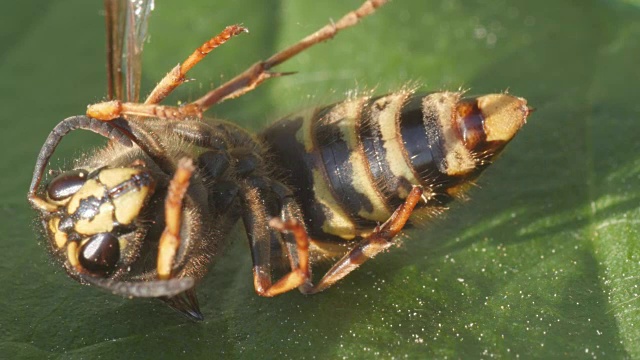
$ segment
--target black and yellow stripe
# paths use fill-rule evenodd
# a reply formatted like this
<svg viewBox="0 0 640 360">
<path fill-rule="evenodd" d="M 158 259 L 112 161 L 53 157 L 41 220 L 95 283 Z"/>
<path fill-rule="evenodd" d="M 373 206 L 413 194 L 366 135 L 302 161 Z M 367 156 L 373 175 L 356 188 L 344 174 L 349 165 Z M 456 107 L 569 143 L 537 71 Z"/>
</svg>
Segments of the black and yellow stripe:
<svg viewBox="0 0 640 360">
<path fill-rule="evenodd" d="M 440 208 L 450 201 L 463 185 L 474 179 L 515 133 L 524 121 L 528 110 L 522 99 L 500 94 L 476 98 L 462 99 L 462 94 L 457 92 L 445 92 L 417 95 L 410 90 L 404 90 L 376 98 L 362 97 L 349 99 L 344 102 L 294 115 L 275 123 L 261 135 L 275 161 L 286 173 L 285 181 L 295 189 L 297 199 L 302 207 L 310 234 L 319 238 L 336 237 L 347 239 L 365 236 L 379 223 L 386 221 L 392 213 L 404 200 L 413 185 L 422 185 L 426 191 L 426 207 Z M 520 125 L 511 133 L 497 129 L 505 119 Z M 496 138 L 489 141 L 488 124 L 495 128 Z"/>
</svg>

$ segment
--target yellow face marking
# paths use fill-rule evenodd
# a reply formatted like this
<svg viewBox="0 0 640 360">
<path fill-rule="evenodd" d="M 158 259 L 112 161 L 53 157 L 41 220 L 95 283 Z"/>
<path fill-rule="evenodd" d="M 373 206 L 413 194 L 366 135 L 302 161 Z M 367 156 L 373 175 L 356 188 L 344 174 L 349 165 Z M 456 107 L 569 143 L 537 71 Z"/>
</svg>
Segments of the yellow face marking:
<svg viewBox="0 0 640 360">
<path fill-rule="evenodd" d="M 464 143 L 457 130 L 455 118 L 457 115 L 455 110 L 462 93 L 446 92 L 441 92 L 428 95 L 423 100 L 423 111 L 425 115 L 438 119 L 444 143 L 444 148 L 445 164 L 438 164 L 440 171 L 444 172 L 449 175 L 463 175 L 474 169 L 476 165 L 475 161 L 469 150 L 465 147 Z"/>
<path fill-rule="evenodd" d="M 67 243 L 68 237 L 66 233 L 61 231 L 56 231 L 54 234 L 54 239 L 57 247 L 59 248 L 63 248 L 66 243 Z"/>
<path fill-rule="evenodd" d="M 325 178 L 317 168 L 312 170 L 313 177 L 314 191 L 315 197 L 319 203 L 328 208 L 330 215 L 322 225 L 322 230 L 326 233 L 338 236 L 344 239 L 349 240 L 353 239 L 356 235 L 355 226 L 348 216 L 336 202 L 330 189 L 326 182 Z"/>
<path fill-rule="evenodd" d="M 106 196 L 104 186 L 99 183 L 94 179 L 88 179 L 78 192 L 73 195 L 67 206 L 67 213 L 71 214 L 75 213 L 79 206 L 81 200 L 88 198 L 92 196 L 98 199 L 100 199 Z"/>
<path fill-rule="evenodd" d="M 56 217 L 51 219 L 50 219 L 48 223 L 49 229 L 51 234 L 53 234 L 55 243 L 58 249 L 63 248 L 67 241 L 68 237 L 66 233 L 59 230 L 58 228 L 60 220 L 60 219 Z"/>
<path fill-rule="evenodd" d="M 73 267 L 77 267 L 79 266 L 78 255 L 78 243 L 75 241 L 71 241 L 67 246 L 67 257 L 69 262 Z"/>
<path fill-rule="evenodd" d="M 404 146 L 397 127 L 397 119 L 406 100 L 412 95 L 413 91 L 405 90 L 378 99 L 372 107 L 371 114 L 371 118 L 379 123 L 383 146 L 386 152 L 386 162 L 394 176 L 399 177 L 404 177 L 412 184 L 416 185 L 420 184 L 414 173 L 412 168 L 405 158 L 403 150 Z M 408 196 L 408 190 L 404 194 L 398 194 L 403 197 Z"/>
<path fill-rule="evenodd" d="M 115 218 L 119 224 L 127 225 L 131 223 L 139 214 L 145 202 L 146 198 L 150 191 L 149 186 L 143 186 L 137 191 L 130 191 L 113 199 L 113 203 L 115 207 Z"/>
<path fill-rule="evenodd" d="M 68 197 L 60 200 L 55 200 L 50 198 L 48 194 L 45 195 L 46 201 L 47 203 L 52 204 L 58 207 L 62 207 L 66 205 L 70 200 L 72 198 Z"/>
<path fill-rule="evenodd" d="M 55 233 L 58 229 L 58 227 L 60 219 L 56 217 L 57 218 L 51 218 L 48 222 L 47 224 L 50 232 L 53 233 Z"/>
<path fill-rule="evenodd" d="M 124 182 L 141 173 L 141 170 L 136 168 L 114 168 L 112 169 L 105 169 L 101 170 L 98 177 L 99 181 L 110 189 L 111 189 Z"/>
<path fill-rule="evenodd" d="M 78 233 L 86 235 L 92 235 L 104 232 L 110 232 L 114 226 L 114 217 L 113 219 L 114 207 L 110 202 L 104 202 L 99 208 L 97 215 L 91 219 L 79 219 L 76 223 L 74 229 Z"/>
<path fill-rule="evenodd" d="M 126 239 L 122 238 L 118 238 L 119 246 L 121 253 L 125 250 L 128 245 L 129 241 Z"/>
<path fill-rule="evenodd" d="M 43 211 L 47 212 L 52 213 L 58 210 L 58 206 L 45 200 L 35 196 L 30 196 L 29 199 L 32 205 Z"/>
</svg>

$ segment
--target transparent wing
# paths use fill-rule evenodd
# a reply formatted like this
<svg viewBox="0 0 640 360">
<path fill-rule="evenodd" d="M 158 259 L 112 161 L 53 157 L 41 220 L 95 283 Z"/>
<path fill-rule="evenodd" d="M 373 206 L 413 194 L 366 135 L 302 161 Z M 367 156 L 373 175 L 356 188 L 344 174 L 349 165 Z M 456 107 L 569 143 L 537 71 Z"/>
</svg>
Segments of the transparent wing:
<svg viewBox="0 0 640 360">
<path fill-rule="evenodd" d="M 122 51 L 122 44 L 124 29 L 125 0 L 104 0 L 106 28 L 107 81 L 107 96 L 109 100 L 123 100 Z"/>
<path fill-rule="evenodd" d="M 150 14 L 154 7 L 154 0 L 104 0 L 106 25 L 107 51 L 107 73 L 108 95 L 109 100 L 121 100 L 131 102 L 138 102 L 139 98 L 141 74 L 141 56 L 146 38 Z"/>
</svg>

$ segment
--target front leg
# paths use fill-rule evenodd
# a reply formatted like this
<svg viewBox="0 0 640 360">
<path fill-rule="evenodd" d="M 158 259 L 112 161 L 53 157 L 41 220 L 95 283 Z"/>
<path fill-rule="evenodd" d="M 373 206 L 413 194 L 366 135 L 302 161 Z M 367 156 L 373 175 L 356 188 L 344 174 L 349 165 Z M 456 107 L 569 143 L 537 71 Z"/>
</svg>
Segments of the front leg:
<svg viewBox="0 0 640 360">
<path fill-rule="evenodd" d="M 157 275 L 159 280 L 168 280 L 174 278 L 172 272 L 175 258 L 181 243 L 180 235 L 183 201 L 192 176 L 195 170 L 192 159 L 187 158 L 183 158 L 178 163 L 177 169 L 170 183 L 167 196 L 165 202 L 165 228 L 160 238 L 159 243 L 157 262 Z M 160 299 L 179 312 L 193 320 L 199 321 L 203 320 L 203 316 L 200 310 L 194 286 L 174 296 L 162 296 Z"/>
<path fill-rule="evenodd" d="M 157 264 L 158 279 L 165 280 L 171 278 L 174 260 L 180 245 L 180 234 L 183 198 L 189 186 L 191 176 L 195 170 L 192 159 L 184 158 L 179 161 L 177 169 L 170 183 L 165 203 L 165 219 L 166 225 L 159 241 Z"/>
</svg>

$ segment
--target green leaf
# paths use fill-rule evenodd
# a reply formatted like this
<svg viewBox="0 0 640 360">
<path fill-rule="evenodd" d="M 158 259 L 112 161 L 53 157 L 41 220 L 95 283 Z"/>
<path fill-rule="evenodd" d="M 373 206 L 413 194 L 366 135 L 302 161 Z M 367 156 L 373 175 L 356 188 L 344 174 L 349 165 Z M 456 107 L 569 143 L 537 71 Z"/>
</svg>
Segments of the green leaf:
<svg viewBox="0 0 640 360">
<path fill-rule="evenodd" d="M 298 71 L 297 75 L 269 81 L 254 92 L 213 109 L 210 114 L 255 130 L 289 112 L 343 98 L 349 90 L 387 92 L 418 82 L 426 90 L 469 88 L 472 94 L 508 91 L 527 98 L 536 111 L 503 156 L 487 171 L 470 194 L 472 200 L 454 205 L 444 216 L 408 233 L 401 246 L 370 261 L 329 291 L 309 297 L 293 292 L 271 299 L 259 298 L 253 291 L 249 250 L 240 225 L 232 233 L 235 243 L 211 269 L 199 292 L 206 321 L 192 324 L 156 301 L 122 299 L 73 282 L 49 260 L 25 197 L 36 155 L 49 131 L 60 119 L 84 112 L 85 106 L 105 97 L 103 26 L 100 2 L 31 0 L 6 4 L 0 30 L 0 93 L 4 118 L 0 220 L 0 284 L 0 356 L 10 358 L 119 358 L 126 357 L 161 358 L 338 358 L 486 358 L 640 358 L 640 139 L 640 107 L 636 98 L 640 75 L 640 4 L 637 0 L 573 1 L 394 0 L 354 28 L 278 67 L 279 71 Z M 144 57 L 144 91 L 197 46 L 227 25 L 240 22 L 252 30 L 216 50 L 189 75 L 197 80 L 183 86 L 167 103 L 193 100 L 208 89 L 361 4 L 359 0 L 337 2 L 244 0 L 171 2 L 157 0 Z M 85 152 L 96 138 L 72 134 L 57 154 L 62 160 Z"/>
</svg>

